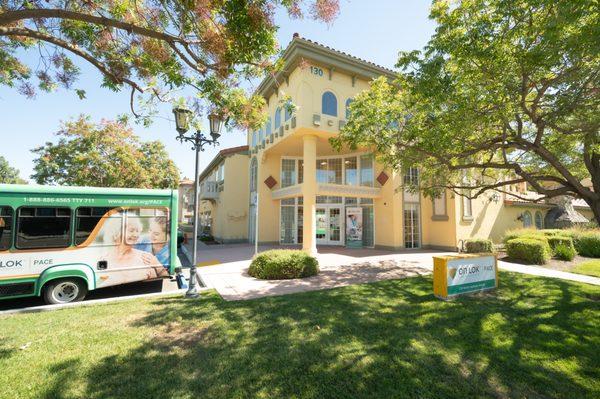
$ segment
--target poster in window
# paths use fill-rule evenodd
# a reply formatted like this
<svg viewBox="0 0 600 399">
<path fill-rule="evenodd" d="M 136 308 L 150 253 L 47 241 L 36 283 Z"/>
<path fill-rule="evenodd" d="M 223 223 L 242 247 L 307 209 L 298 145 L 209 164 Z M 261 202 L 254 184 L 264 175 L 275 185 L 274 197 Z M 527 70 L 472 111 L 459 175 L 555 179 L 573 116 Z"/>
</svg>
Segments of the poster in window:
<svg viewBox="0 0 600 399">
<path fill-rule="evenodd" d="M 359 248 L 363 246 L 363 225 L 362 208 L 358 207 L 346 207 L 346 235 L 347 247 L 354 248 Z"/>
</svg>

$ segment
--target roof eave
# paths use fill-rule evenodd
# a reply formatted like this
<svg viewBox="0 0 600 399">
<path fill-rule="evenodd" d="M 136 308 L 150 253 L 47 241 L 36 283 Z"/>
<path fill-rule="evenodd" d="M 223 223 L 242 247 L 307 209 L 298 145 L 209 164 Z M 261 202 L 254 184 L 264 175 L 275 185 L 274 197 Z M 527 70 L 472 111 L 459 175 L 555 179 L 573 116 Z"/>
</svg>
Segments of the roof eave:
<svg viewBox="0 0 600 399">
<path fill-rule="evenodd" d="M 283 68 L 274 75 L 269 76 L 262 81 L 256 89 L 255 93 L 267 98 L 274 92 L 278 82 L 283 82 L 288 75 L 293 71 L 301 59 L 306 58 L 324 64 L 329 65 L 337 71 L 341 71 L 353 76 L 359 77 L 368 80 L 383 76 L 385 76 L 392 81 L 396 76 L 395 72 L 385 68 L 354 57 L 301 38 L 294 38 L 282 55 L 284 62 Z"/>
</svg>

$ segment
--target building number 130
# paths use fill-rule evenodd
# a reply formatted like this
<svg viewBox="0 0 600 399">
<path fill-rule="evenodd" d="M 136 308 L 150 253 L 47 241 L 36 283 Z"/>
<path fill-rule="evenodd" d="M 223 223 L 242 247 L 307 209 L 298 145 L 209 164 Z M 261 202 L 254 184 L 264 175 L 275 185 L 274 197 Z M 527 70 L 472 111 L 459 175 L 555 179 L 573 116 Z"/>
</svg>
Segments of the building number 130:
<svg viewBox="0 0 600 399">
<path fill-rule="evenodd" d="M 323 69 L 317 67 L 311 66 L 310 69 L 311 74 L 313 74 L 319 76 L 323 76 L 324 74 Z"/>
</svg>

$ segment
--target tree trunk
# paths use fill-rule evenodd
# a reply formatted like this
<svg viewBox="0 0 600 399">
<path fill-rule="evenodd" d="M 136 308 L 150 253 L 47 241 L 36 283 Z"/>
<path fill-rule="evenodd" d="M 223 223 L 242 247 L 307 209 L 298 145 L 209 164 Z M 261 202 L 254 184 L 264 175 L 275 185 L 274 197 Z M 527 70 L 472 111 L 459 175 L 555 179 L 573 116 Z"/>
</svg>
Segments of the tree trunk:
<svg viewBox="0 0 600 399">
<path fill-rule="evenodd" d="M 590 207 L 594 215 L 595 220 L 598 226 L 600 226 L 600 199 L 596 199 L 592 201 L 586 201 Z"/>
</svg>

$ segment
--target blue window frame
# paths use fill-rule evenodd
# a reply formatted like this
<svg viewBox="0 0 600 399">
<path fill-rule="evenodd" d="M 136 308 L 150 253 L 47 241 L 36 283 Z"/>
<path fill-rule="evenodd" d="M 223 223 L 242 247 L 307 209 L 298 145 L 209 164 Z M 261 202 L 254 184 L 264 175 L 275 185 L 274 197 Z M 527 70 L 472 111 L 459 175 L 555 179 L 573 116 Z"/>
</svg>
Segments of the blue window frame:
<svg viewBox="0 0 600 399">
<path fill-rule="evenodd" d="M 275 129 L 279 129 L 279 128 L 281 125 L 281 109 L 282 108 L 278 107 L 275 112 Z"/>
<path fill-rule="evenodd" d="M 261 128 L 259 131 L 259 143 L 263 143 L 262 142 L 264 138 L 263 130 Z"/>
<path fill-rule="evenodd" d="M 257 143 L 257 133 L 256 131 L 252 133 L 252 139 L 251 143 L 253 148 L 256 147 Z"/>
<path fill-rule="evenodd" d="M 338 113 L 337 112 L 337 98 L 332 92 L 328 91 L 322 94 L 322 114 L 328 115 L 332 116 L 337 117 Z"/>
<path fill-rule="evenodd" d="M 349 108 L 350 104 L 355 100 L 351 99 L 347 99 L 346 102 L 345 107 L 346 105 L 346 119 L 348 120 L 350 116 L 350 110 Z"/>
</svg>

